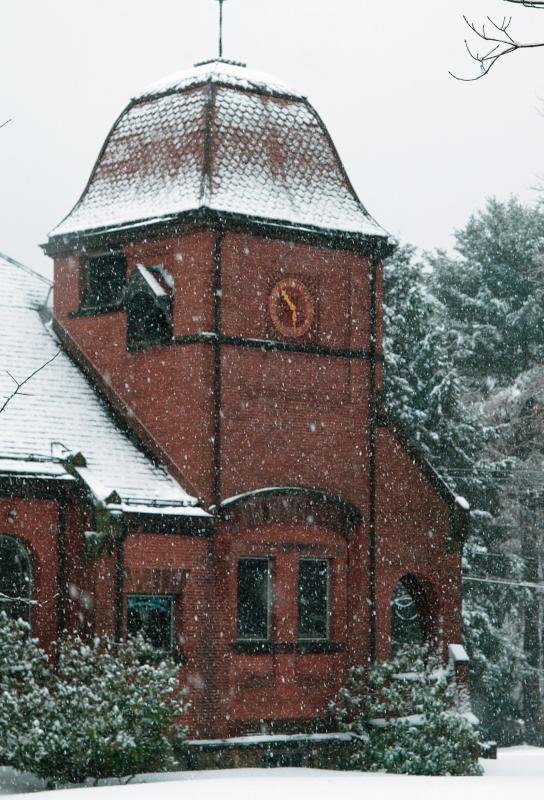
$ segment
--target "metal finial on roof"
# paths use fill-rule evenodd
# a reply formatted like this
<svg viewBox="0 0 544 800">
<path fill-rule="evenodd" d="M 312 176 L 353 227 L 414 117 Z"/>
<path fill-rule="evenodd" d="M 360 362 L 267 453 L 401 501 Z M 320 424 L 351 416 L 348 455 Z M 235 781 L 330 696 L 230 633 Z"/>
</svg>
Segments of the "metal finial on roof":
<svg viewBox="0 0 544 800">
<path fill-rule="evenodd" d="M 226 0 L 216 0 L 219 4 L 219 40 L 218 45 L 219 43 L 218 52 L 219 58 L 221 59 L 223 55 L 223 5 Z"/>
</svg>

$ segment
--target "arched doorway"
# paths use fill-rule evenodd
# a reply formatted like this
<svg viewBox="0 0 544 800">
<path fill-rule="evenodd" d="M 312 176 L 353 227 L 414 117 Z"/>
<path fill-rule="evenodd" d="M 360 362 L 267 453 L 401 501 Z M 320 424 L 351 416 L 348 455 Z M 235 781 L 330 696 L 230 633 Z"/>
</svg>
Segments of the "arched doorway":
<svg viewBox="0 0 544 800">
<path fill-rule="evenodd" d="M 10 619 L 22 619 L 30 623 L 31 598 L 32 588 L 31 560 L 27 549 L 17 538 L 6 535 L 0 535 L 0 612 L 5 612 Z"/>
<path fill-rule="evenodd" d="M 413 575 L 406 575 L 396 584 L 391 604 L 391 652 L 393 656 L 408 645 L 427 645 L 432 648 L 436 648 L 438 641 L 438 604 L 435 592 L 429 583 L 420 579 Z"/>
</svg>

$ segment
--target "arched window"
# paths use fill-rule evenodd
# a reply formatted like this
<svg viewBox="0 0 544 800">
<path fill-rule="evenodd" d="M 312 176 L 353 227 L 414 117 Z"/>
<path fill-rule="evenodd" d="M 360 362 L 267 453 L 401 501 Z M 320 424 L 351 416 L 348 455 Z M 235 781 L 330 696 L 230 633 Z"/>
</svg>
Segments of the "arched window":
<svg viewBox="0 0 544 800">
<path fill-rule="evenodd" d="M 10 619 L 21 618 L 29 622 L 30 616 L 32 585 L 30 556 L 25 546 L 17 539 L 11 536 L 0 535 L 0 611 L 4 611 Z"/>
<path fill-rule="evenodd" d="M 393 656 L 402 648 L 409 645 L 422 645 L 426 644 L 436 648 L 438 636 L 437 603 L 435 594 L 430 584 L 411 575 L 406 575 L 398 582 L 394 592 L 391 607 L 391 650 Z"/>
<path fill-rule="evenodd" d="M 172 320 L 174 281 L 161 264 L 147 267 L 140 264 L 133 270 L 124 294 L 124 301 L 128 319 L 127 342 L 129 349 L 133 347 L 137 348 L 157 344 L 165 344 L 172 340 Z"/>
<path fill-rule="evenodd" d="M 127 303 L 128 324 L 127 337 L 129 345 L 136 346 L 166 343 L 172 338 L 172 326 L 165 312 L 149 294 L 140 292 L 133 295 Z"/>
</svg>

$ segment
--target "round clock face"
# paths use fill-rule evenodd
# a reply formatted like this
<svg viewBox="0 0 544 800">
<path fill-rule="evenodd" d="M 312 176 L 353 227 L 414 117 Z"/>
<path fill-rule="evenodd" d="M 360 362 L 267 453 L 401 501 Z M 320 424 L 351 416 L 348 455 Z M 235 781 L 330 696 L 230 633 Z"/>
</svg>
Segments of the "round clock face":
<svg viewBox="0 0 544 800">
<path fill-rule="evenodd" d="M 300 337 L 304 335 L 310 330 L 314 317 L 315 312 L 313 299 L 311 293 L 301 281 L 295 278 L 287 278 L 278 282 L 271 291 L 268 302 L 270 315 L 276 329 L 282 336 L 291 337 Z"/>
</svg>

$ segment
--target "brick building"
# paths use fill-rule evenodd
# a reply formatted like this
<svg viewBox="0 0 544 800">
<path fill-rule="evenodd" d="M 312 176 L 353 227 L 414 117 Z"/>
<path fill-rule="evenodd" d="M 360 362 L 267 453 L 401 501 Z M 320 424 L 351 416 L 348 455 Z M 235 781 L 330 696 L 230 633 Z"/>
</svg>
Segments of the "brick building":
<svg viewBox="0 0 544 800">
<path fill-rule="evenodd" d="M 232 63 L 215 60 L 163 81 L 132 100 L 114 124 L 79 202 L 51 234 L 44 250 L 54 259 L 54 302 L 48 282 L 10 259 L 2 258 L 2 364 L 19 383 L 37 371 L 0 414 L 0 601 L 9 614 L 25 614 L 46 647 L 63 628 L 121 637 L 140 630 L 158 647 L 185 659 L 184 678 L 192 693 L 191 728 L 194 735 L 222 737 L 270 726 L 301 729 L 322 719 L 347 666 L 389 656 L 395 643 L 412 638 L 431 641 L 447 658 L 448 646 L 461 641 L 461 552 L 468 512 L 384 413 L 382 401 L 382 260 L 392 249 L 391 241 L 358 200 L 323 122 L 306 99 L 279 82 Z M 16 383 L 3 371 L 0 393 L 9 397 Z"/>
</svg>

